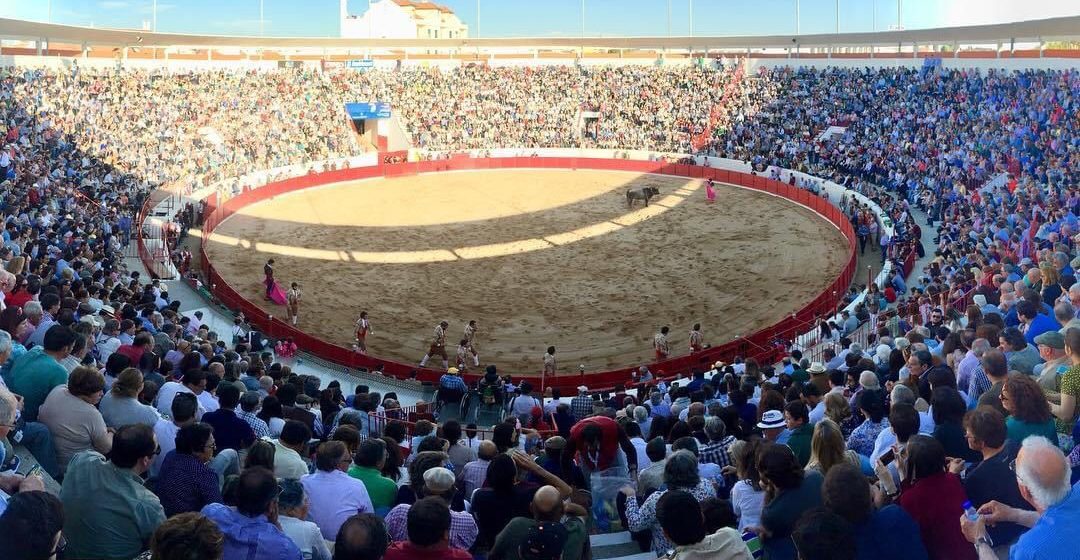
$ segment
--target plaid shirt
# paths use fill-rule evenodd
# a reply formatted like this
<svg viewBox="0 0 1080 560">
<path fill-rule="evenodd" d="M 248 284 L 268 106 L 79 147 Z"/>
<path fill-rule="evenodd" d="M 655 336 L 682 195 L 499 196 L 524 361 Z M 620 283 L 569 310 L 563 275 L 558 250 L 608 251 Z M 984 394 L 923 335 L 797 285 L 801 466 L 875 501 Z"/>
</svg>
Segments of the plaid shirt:
<svg viewBox="0 0 1080 560">
<path fill-rule="evenodd" d="M 462 378 L 456 375 L 448 374 L 443 374 L 440 379 L 440 387 L 447 389 L 455 389 L 459 390 L 463 393 L 467 392 L 468 388 Z"/>
<path fill-rule="evenodd" d="M 234 410 L 236 416 L 249 424 L 254 432 L 256 439 L 260 439 L 264 437 L 270 437 L 270 431 L 266 422 L 256 416 L 256 414 L 251 412 L 246 412 L 241 409 Z"/>
<path fill-rule="evenodd" d="M 478 534 L 478 528 L 474 519 L 469 513 L 451 511 L 451 524 L 449 534 L 449 543 L 451 547 L 467 550 L 473 545 Z M 391 509 L 385 518 L 387 534 L 391 540 L 403 542 L 408 541 L 407 528 L 407 515 L 411 504 L 400 504 Z"/>
<path fill-rule="evenodd" d="M 734 464 L 729 453 L 728 448 L 736 439 L 733 435 L 728 435 L 719 442 L 711 442 L 700 446 L 699 451 L 699 463 L 703 464 L 710 463 L 717 464 L 721 469 L 726 466 Z"/>
<path fill-rule="evenodd" d="M 471 500 L 473 491 L 484 486 L 486 479 L 486 474 L 490 461 L 488 460 L 478 459 L 464 464 L 460 477 L 463 482 L 463 487 L 465 494 L 465 499 Z"/>
<path fill-rule="evenodd" d="M 587 395 L 580 395 L 571 399 L 571 412 L 575 419 L 579 421 L 593 414 L 593 399 Z"/>
</svg>

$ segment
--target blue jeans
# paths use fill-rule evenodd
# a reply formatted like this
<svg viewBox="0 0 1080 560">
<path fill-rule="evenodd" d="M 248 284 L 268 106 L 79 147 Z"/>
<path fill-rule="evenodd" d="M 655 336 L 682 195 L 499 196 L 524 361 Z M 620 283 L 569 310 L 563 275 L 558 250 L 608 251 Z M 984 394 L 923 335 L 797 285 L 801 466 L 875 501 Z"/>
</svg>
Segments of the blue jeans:
<svg viewBox="0 0 1080 560">
<path fill-rule="evenodd" d="M 48 429 L 44 424 L 37 422 L 26 422 L 21 429 L 22 437 L 17 443 L 24 446 L 34 457 L 41 466 L 44 471 L 54 478 L 58 478 L 61 474 L 56 459 L 56 454 L 51 435 Z M 14 442 L 13 433 L 8 438 Z"/>
</svg>

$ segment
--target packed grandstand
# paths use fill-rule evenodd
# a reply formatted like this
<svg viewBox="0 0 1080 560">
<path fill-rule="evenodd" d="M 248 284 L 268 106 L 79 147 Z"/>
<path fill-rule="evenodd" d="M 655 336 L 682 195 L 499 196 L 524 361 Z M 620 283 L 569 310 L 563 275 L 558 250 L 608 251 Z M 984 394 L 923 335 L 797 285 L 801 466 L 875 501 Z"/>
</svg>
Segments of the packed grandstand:
<svg viewBox="0 0 1080 560">
<path fill-rule="evenodd" d="M 1076 558 L 1071 529 L 1080 521 L 1080 424 L 1080 223 L 1080 73 L 1075 69 L 983 69 L 860 65 L 852 68 L 789 65 L 754 68 L 736 60 L 726 65 L 544 66 L 374 69 L 358 72 L 312 68 L 184 70 L 21 65 L 0 68 L 0 213 L 4 221 L 0 251 L 0 559 L 478 559 L 571 560 L 609 557 L 692 559 L 913 559 Z M 147 200 L 163 192 L 186 195 L 217 184 L 230 196 L 260 186 L 238 178 L 255 171 L 298 166 L 302 173 L 364 152 L 339 108 L 358 98 L 390 102 L 412 146 L 426 159 L 487 150 L 564 148 L 638 150 L 685 163 L 713 157 L 744 162 L 754 172 L 820 194 L 826 181 L 847 189 L 830 199 L 850 221 L 862 253 L 892 264 L 877 281 L 857 287 L 803 336 L 781 341 L 783 360 L 771 364 L 748 355 L 659 376 L 645 367 L 613 388 L 582 385 L 573 393 L 543 390 L 534 378 L 509 377 L 503 364 L 477 363 L 484 375 L 466 380 L 452 367 L 439 375 L 433 402 L 407 406 L 372 373 L 344 392 L 340 383 L 294 372 L 296 347 L 244 325 L 220 333 L 170 295 L 170 285 L 136 269 Z M 187 284 L 209 287 L 187 239 L 168 248 Z M 174 218 L 181 238 L 203 220 L 194 200 Z"/>
</svg>

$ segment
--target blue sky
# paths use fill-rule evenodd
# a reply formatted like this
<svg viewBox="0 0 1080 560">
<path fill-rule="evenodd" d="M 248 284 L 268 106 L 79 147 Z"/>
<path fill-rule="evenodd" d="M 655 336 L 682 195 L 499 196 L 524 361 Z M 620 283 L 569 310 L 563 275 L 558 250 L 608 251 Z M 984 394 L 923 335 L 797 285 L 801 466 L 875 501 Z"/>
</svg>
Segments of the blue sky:
<svg viewBox="0 0 1080 560">
<path fill-rule="evenodd" d="M 1080 0 L 903 0 L 904 28 L 916 28 L 991 23 L 1067 15 L 1080 15 Z M 481 0 L 481 36 L 578 36 L 581 32 L 581 0 Z M 153 0 L 0 0 L 0 16 L 44 21 L 50 18 L 56 23 L 105 27 L 140 28 L 151 19 Z M 693 2 L 694 35 L 737 35 L 790 34 L 795 32 L 795 0 L 697 0 Z M 259 31 L 259 0 L 158 0 L 158 31 L 231 35 L 257 35 Z M 667 35 L 667 0 L 585 0 L 587 35 Z M 338 0 L 263 0 L 265 34 L 280 36 L 336 36 Z M 869 31 L 875 29 L 884 30 L 897 25 L 896 0 L 839 0 L 840 31 Z M 800 0 L 800 27 L 802 34 L 834 32 L 837 0 Z M 671 0 L 671 33 L 684 36 L 689 30 L 689 0 Z M 440 0 L 455 11 L 475 30 L 477 0 Z M 367 8 L 367 0 L 350 0 L 350 13 L 360 14 Z"/>
</svg>

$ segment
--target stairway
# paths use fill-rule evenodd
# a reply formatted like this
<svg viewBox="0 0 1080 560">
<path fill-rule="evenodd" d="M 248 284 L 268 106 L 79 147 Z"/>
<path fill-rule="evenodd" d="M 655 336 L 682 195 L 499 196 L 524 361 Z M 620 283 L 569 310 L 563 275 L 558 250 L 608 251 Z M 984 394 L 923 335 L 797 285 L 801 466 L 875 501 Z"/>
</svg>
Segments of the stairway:
<svg viewBox="0 0 1080 560">
<path fill-rule="evenodd" d="M 624 531 L 617 533 L 599 534 L 590 536 L 590 542 L 593 560 L 656 560 L 656 555 L 650 551 L 642 553 L 637 543 L 632 540 L 629 532 Z"/>
</svg>

